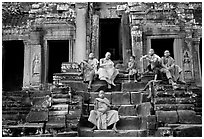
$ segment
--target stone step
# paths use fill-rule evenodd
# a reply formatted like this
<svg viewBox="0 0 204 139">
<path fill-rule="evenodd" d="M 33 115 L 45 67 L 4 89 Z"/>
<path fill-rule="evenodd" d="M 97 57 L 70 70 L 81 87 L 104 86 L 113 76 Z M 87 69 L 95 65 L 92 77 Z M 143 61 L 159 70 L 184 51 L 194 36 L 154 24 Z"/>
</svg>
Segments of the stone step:
<svg viewBox="0 0 204 139">
<path fill-rule="evenodd" d="M 65 123 L 66 121 L 66 116 L 64 115 L 49 115 L 49 119 L 48 122 L 53 123 Z"/>
<path fill-rule="evenodd" d="M 6 114 L 10 115 L 14 114 L 12 115 L 19 114 L 28 114 L 30 112 L 27 110 L 11 110 L 13 111 L 9 110 L 5 110 L 7 111 L 2 111 L 2 114 Z"/>
<path fill-rule="evenodd" d="M 84 92 L 88 91 L 88 84 L 84 83 L 82 82 L 84 81 L 72 81 L 69 80 L 65 81 L 60 81 L 60 82 L 62 85 L 71 87 L 74 91 L 80 92 L 81 91 L 86 91 Z"/>
<path fill-rule="evenodd" d="M 151 115 L 153 107 L 152 109 L 152 107 L 150 103 L 148 102 L 144 103 L 143 103 L 135 105 L 112 105 L 112 109 L 117 110 L 120 116 L 147 116 Z M 88 115 L 89 115 L 91 110 L 95 109 L 94 108 L 94 104 L 84 104 L 83 107 L 83 113 L 81 114 Z"/>
<path fill-rule="evenodd" d="M 53 98 L 52 100 L 52 104 L 60 104 L 64 103 L 67 104 L 71 102 L 71 100 L 67 98 Z"/>
<path fill-rule="evenodd" d="M 54 121 L 49 122 L 49 120 L 46 124 L 46 127 L 44 127 L 48 130 L 49 129 L 65 129 L 66 127 L 66 123 L 64 122 L 60 122 L 60 124 L 58 120 L 58 122 Z"/>
<path fill-rule="evenodd" d="M 80 128 L 79 133 L 79 137 L 147 137 L 148 133 L 147 134 L 147 130 L 118 130 L 118 132 L 117 133 L 112 130 L 95 130 L 94 132 L 90 130 L 92 129 L 90 128 Z"/>
<path fill-rule="evenodd" d="M 63 132 L 60 132 L 55 135 L 51 134 L 44 134 L 32 135 L 27 136 L 29 137 L 78 137 L 78 132 L 77 131 L 73 131 L 65 132 L 67 131 Z"/>
<path fill-rule="evenodd" d="M 30 111 L 31 108 L 29 107 L 24 106 L 26 107 L 4 107 L 6 106 L 2 107 L 2 111 L 21 111 L 19 110 L 26 111 Z"/>
<path fill-rule="evenodd" d="M 127 104 L 125 105 L 132 104 L 141 104 L 142 102 L 146 102 L 151 100 L 149 99 L 147 99 L 148 94 L 140 92 L 122 92 L 115 91 L 111 92 L 107 92 L 105 93 L 105 97 L 109 99 L 110 103 L 114 105 L 123 105 Z M 97 99 L 98 97 L 98 92 L 85 92 L 84 91 L 83 96 L 84 103 L 89 103 L 93 104 L 96 97 Z"/>
<path fill-rule="evenodd" d="M 176 137 L 202 137 L 202 124 L 196 125 L 187 124 L 185 125 L 181 125 L 173 129 L 174 135 Z"/>
<path fill-rule="evenodd" d="M 162 124 L 179 124 L 177 123 L 186 124 L 198 124 L 202 123 L 202 119 L 201 116 L 196 115 L 195 111 L 189 110 L 178 110 L 176 111 L 156 111 L 155 114 L 157 118 L 157 122 L 161 123 Z"/>
<path fill-rule="evenodd" d="M 63 110 L 65 111 L 59 110 L 61 111 L 49 111 L 49 116 L 62 116 L 68 114 L 68 110 Z"/>
<path fill-rule="evenodd" d="M 52 98 L 66 98 L 70 97 L 69 94 L 63 94 L 59 93 L 61 94 L 55 93 L 53 93 L 52 96 Z"/>
<path fill-rule="evenodd" d="M 193 98 L 169 98 L 165 97 L 161 98 L 162 97 L 158 98 L 154 98 L 154 104 L 194 104 L 195 103 L 195 99 Z"/>
<path fill-rule="evenodd" d="M 116 129 L 123 130 L 132 130 L 149 129 L 155 129 L 156 127 L 156 117 L 154 115 L 150 115 L 148 116 L 120 116 L 119 119 L 120 119 L 117 123 L 116 127 L 118 128 Z M 80 127 L 89 127 L 89 128 L 93 127 L 93 124 L 88 121 L 88 117 L 81 117 L 80 122 Z"/>
<path fill-rule="evenodd" d="M 69 105 L 67 104 L 55 104 L 57 105 L 52 105 L 52 107 L 48 110 L 52 111 L 57 110 L 68 111 L 68 109 Z"/>
<path fill-rule="evenodd" d="M 25 119 L 27 115 L 28 114 L 2 114 L 2 120 L 6 120 L 17 121 L 21 119 Z"/>
<path fill-rule="evenodd" d="M 127 82 L 126 83 L 122 83 L 121 87 L 121 91 L 124 92 L 137 92 L 145 87 L 146 83 L 142 82 L 136 82 L 138 83 L 130 82 L 131 83 Z"/>
<path fill-rule="evenodd" d="M 167 91 L 156 91 L 155 93 L 155 97 L 191 97 L 193 94 L 193 92 L 191 92 L 183 90 L 169 90 Z"/>
<path fill-rule="evenodd" d="M 47 122 L 48 120 L 48 115 L 49 111 L 47 110 L 42 110 L 38 111 L 30 111 L 27 116 L 26 119 L 27 122 L 37 123 L 42 122 Z"/>
<path fill-rule="evenodd" d="M 157 111 L 161 110 L 164 111 L 180 110 L 194 110 L 194 104 L 155 104 L 154 106 L 154 110 Z"/>
</svg>

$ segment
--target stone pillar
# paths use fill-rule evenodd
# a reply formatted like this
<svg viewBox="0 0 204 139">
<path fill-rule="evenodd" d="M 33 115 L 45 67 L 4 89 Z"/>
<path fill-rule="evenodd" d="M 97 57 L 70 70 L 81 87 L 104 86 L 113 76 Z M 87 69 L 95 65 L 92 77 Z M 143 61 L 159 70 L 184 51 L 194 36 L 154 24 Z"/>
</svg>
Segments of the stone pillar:
<svg viewBox="0 0 204 139">
<path fill-rule="evenodd" d="M 92 36 L 92 41 L 91 39 L 92 43 L 90 44 L 92 44 L 91 48 L 92 52 L 94 52 L 96 58 L 99 59 L 99 15 L 95 14 L 94 16 L 93 14 L 93 23 L 92 27 L 93 25 Z"/>
<path fill-rule="evenodd" d="M 199 38 L 195 38 L 194 40 L 193 38 L 192 48 L 192 52 L 193 66 L 195 83 L 198 85 L 201 85 L 202 84 L 201 80 L 202 82 L 202 79 L 200 75 L 200 69 L 199 65 L 200 67 L 199 54 L 199 42 L 200 44 L 199 40 L 200 42 Z"/>
<path fill-rule="evenodd" d="M 76 10 L 77 14 L 76 19 L 76 44 L 74 48 L 74 55 L 73 53 L 74 57 L 74 62 L 76 62 L 80 63 L 81 61 L 81 60 L 85 59 L 87 54 L 86 53 L 86 14 L 87 10 L 85 6 L 80 4 L 76 4 Z"/>
<path fill-rule="evenodd" d="M 31 74 L 30 70 L 31 62 L 30 63 L 31 52 L 31 48 L 29 44 L 27 44 L 29 43 L 24 41 L 24 69 L 23 84 L 23 88 L 25 88 L 30 86 L 30 72 Z"/>
</svg>

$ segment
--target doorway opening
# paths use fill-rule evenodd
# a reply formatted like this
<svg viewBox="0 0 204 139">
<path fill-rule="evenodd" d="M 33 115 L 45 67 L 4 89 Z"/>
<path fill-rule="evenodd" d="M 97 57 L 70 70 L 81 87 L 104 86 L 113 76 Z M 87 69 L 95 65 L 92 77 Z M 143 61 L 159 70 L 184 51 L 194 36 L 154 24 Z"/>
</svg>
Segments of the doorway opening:
<svg viewBox="0 0 204 139">
<path fill-rule="evenodd" d="M 56 73 L 60 73 L 61 71 L 61 66 L 62 62 L 68 62 L 69 60 L 69 41 L 67 40 L 48 40 L 48 53 L 49 57 L 48 64 L 48 83 L 52 83 L 53 81 L 53 74 Z"/>
<path fill-rule="evenodd" d="M 2 85 L 3 91 L 14 91 L 21 90 L 23 85 L 23 78 L 24 60 L 24 44 L 22 40 L 21 41 L 17 40 L 14 40 L 10 41 L 3 41 L 2 46 L 3 44 L 2 51 Z"/>
<path fill-rule="evenodd" d="M 156 54 L 161 57 L 164 56 L 164 52 L 165 50 L 169 50 L 171 57 L 175 58 L 174 57 L 174 50 L 173 48 L 174 44 L 174 40 L 173 38 L 169 38 L 167 39 L 151 39 L 151 48 L 154 49 L 155 53 Z"/>
<path fill-rule="evenodd" d="M 117 19 L 100 19 L 99 22 L 99 58 L 100 58 L 104 57 L 106 52 L 110 52 L 111 54 L 111 59 L 114 60 L 122 60 L 122 50 L 120 28 L 121 19 L 115 18 Z"/>
</svg>

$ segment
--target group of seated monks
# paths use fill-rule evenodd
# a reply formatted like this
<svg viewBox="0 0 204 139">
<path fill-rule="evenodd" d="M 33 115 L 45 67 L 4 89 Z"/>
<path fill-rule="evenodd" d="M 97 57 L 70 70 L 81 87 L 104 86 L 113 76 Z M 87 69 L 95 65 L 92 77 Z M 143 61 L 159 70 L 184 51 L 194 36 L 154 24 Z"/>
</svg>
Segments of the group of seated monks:
<svg viewBox="0 0 204 139">
<path fill-rule="evenodd" d="M 93 53 L 90 53 L 87 61 L 82 61 L 82 64 L 84 79 L 85 82 L 88 82 L 88 89 L 91 89 L 91 85 L 94 79 L 95 75 L 99 75 L 98 76 L 100 80 L 104 80 L 107 82 L 109 90 L 111 87 L 111 85 L 115 86 L 114 80 L 119 73 L 118 69 L 116 69 L 113 62 L 110 58 L 111 58 L 111 54 L 112 53 L 108 52 L 105 54 L 105 58 L 100 59 L 100 61 L 99 61 L 95 58 Z M 140 60 L 141 62 L 143 59 L 147 60 L 148 64 L 146 68 L 146 72 L 151 72 L 155 73 L 154 81 L 155 80 L 157 80 L 158 76 L 163 72 L 166 76 L 169 82 L 172 86 L 175 86 L 177 81 L 179 81 L 179 79 L 182 83 L 181 76 L 182 69 L 177 65 L 175 65 L 175 61 L 170 55 L 170 53 L 167 49 L 164 53 L 164 55 L 161 59 L 158 55 L 155 54 L 153 49 L 150 49 L 148 54 L 141 57 Z M 139 72 L 138 64 L 135 60 L 135 56 L 130 56 L 130 59 L 127 65 L 128 76 L 129 83 L 130 81 L 130 76 L 134 76 L 134 82 L 137 82 L 138 76 L 138 70 Z"/>
<path fill-rule="evenodd" d="M 140 60 L 141 61 L 145 58 L 148 62 L 148 66 L 146 67 L 146 71 L 155 73 L 154 80 L 150 81 L 149 82 L 146 86 L 150 83 L 158 81 L 157 78 L 158 78 L 158 74 L 163 73 L 165 74 L 169 82 L 172 86 L 176 86 L 175 85 L 178 80 L 181 80 L 180 75 L 182 71 L 182 69 L 177 65 L 175 65 L 175 63 L 174 59 L 170 56 L 170 53 L 167 49 L 164 53 L 164 55 L 161 59 L 158 55 L 155 54 L 153 49 L 150 49 L 149 54 L 141 57 Z M 94 110 L 91 110 L 90 113 L 88 120 L 90 122 L 94 125 L 92 129 L 90 130 L 94 131 L 96 129 L 101 130 L 105 130 L 111 128 L 116 132 L 118 132 L 116 127 L 116 123 L 120 120 L 119 119 L 118 111 L 112 109 L 110 102 L 105 96 L 105 91 L 101 90 L 98 95 L 99 97 L 95 99 L 94 106 Z M 87 62 L 83 61 L 84 65 L 84 77 L 85 81 L 89 81 L 89 83 L 88 87 L 90 88 L 95 74 L 98 74 L 100 80 L 104 80 L 108 83 L 109 87 L 113 84 L 115 87 L 114 80 L 118 73 L 119 73 L 117 69 L 115 69 L 114 64 L 111 60 L 110 57 L 111 55 L 108 51 L 105 55 L 105 58 L 100 59 L 100 62 L 95 58 L 93 53 L 89 53 L 89 59 Z M 137 64 L 135 61 L 135 57 L 131 55 L 128 65 L 127 69 L 129 77 L 129 82 L 130 80 L 130 76 L 133 75 L 134 77 L 134 82 L 137 82 L 137 75 L 138 73 Z M 99 68 L 98 66 L 99 63 Z"/>
</svg>

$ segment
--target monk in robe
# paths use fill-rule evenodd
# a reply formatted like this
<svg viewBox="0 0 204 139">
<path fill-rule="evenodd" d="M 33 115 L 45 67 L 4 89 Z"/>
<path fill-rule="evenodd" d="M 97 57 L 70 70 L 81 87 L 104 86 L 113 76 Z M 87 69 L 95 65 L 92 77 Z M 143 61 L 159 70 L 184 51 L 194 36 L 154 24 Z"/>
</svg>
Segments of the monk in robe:
<svg viewBox="0 0 204 139">
<path fill-rule="evenodd" d="M 182 71 L 182 69 L 177 65 L 175 65 L 175 61 L 170 55 L 169 49 L 168 51 L 167 49 L 164 53 L 164 57 L 161 58 L 161 62 L 162 66 L 161 72 L 166 72 L 167 78 L 171 78 L 172 80 L 172 81 L 176 82 L 180 80 L 180 81 L 184 83 L 184 81 L 182 81 L 180 76 Z"/>
<path fill-rule="evenodd" d="M 117 121 L 119 121 L 119 116 L 117 111 L 115 110 L 110 110 L 110 108 L 111 106 L 109 101 L 106 97 L 105 99 L 105 94 L 103 90 L 102 89 L 99 93 L 99 98 L 96 98 L 95 101 L 95 105 L 94 110 L 92 110 L 90 111 L 90 115 L 88 119 L 88 121 L 89 121 L 94 124 L 94 128 L 93 126 L 92 131 L 96 130 L 94 129 L 105 130 L 106 130 L 108 126 L 112 125 L 113 123 L 113 127 L 112 129 L 116 132 L 117 132 L 116 125 Z"/>
<path fill-rule="evenodd" d="M 111 86 L 111 85 L 115 86 L 114 82 L 115 78 L 119 73 L 117 69 L 115 69 L 114 64 L 111 60 L 110 57 L 111 57 L 111 53 L 109 52 L 108 51 L 105 55 L 105 58 L 100 59 L 99 70 L 98 69 L 99 78 L 100 80 L 104 80 L 108 83 L 108 87 L 110 90 Z"/>
<path fill-rule="evenodd" d="M 95 74 L 97 73 L 97 69 L 99 61 L 95 58 L 93 53 L 90 53 L 89 56 L 88 61 L 82 61 L 83 65 L 84 83 L 85 82 L 89 82 L 88 85 L 88 89 L 91 89 L 91 85 L 94 79 Z"/>
<path fill-rule="evenodd" d="M 143 60 L 141 59 L 146 59 L 148 62 L 147 71 L 150 72 L 150 71 L 155 73 L 154 81 L 155 80 L 157 80 L 157 77 L 159 73 L 159 71 L 161 67 L 160 61 L 161 59 L 159 56 L 154 53 L 154 49 L 150 49 L 149 52 L 149 54 L 147 55 L 142 56 L 140 59 L 141 62 Z"/>
</svg>

